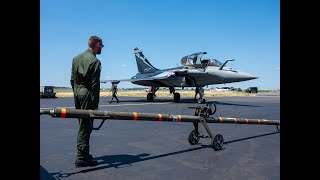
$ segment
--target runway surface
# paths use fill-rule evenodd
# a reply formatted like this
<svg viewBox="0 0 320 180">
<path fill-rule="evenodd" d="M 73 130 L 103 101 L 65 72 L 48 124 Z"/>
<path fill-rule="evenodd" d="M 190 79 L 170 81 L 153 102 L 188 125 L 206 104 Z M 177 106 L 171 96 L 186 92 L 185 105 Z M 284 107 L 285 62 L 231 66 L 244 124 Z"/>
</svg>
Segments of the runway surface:
<svg viewBox="0 0 320 180">
<path fill-rule="evenodd" d="M 193 128 L 193 123 L 181 122 L 159 122 L 127 120 L 123 121 L 111 120 L 106 121 L 100 130 L 92 132 L 90 142 L 90 152 L 99 162 L 98 166 L 93 167 L 75 168 L 74 164 L 76 157 L 76 142 L 78 127 L 77 119 L 69 119 L 53 118 L 47 115 L 40 115 L 40 179 L 110 179 L 121 180 L 132 179 L 136 180 L 147 179 L 157 180 L 186 179 L 235 179 L 239 180 L 256 179 L 280 179 L 280 134 L 274 125 L 216 124 L 209 124 L 214 135 L 219 134 L 223 135 L 225 143 L 222 150 L 214 151 L 211 147 L 211 138 L 201 139 L 197 145 L 189 145 L 188 137 Z M 214 116 L 256 119 L 280 120 L 280 94 L 269 95 L 260 94 L 256 96 L 244 97 L 206 97 L 207 102 L 214 101 L 218 107 Z M 99 110 L 169 114 L 194 115 L 194 110 L 187 107 L 199 105 L 188 98 L 182 98 L 180 103 L 174 103 L 172 98 L 155 98 L 154 102 L 148 102 L 142 97 L 119 97 L 120 103 L 109 104 L 110 97 L 101 97 L 100 101 Z M 54 99 L 40 99 L 40 109 L 59 107 L 73 108 L 73 98 L 56 98 Z M 199 127 L 200 134 L 208 135 L 200 123 Z M 100 120 L 95 120 L 95 127 L 99 126 Z"/>
</svg>

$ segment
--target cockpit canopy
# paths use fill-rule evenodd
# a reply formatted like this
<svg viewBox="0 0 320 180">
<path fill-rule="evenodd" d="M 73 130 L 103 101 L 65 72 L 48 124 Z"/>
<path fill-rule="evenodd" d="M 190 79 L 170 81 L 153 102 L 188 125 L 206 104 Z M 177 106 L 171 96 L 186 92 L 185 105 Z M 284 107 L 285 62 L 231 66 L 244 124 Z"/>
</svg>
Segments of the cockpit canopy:
<svg viewBox="0 0 320 180">
<path fill-rule="evenodd" d="M 184 56 L 181 60 L 181 65 L 185 66 L 198 67 L 215 66 L 219 67 L 223 64 L 221 62 L 215 59 L 203 59 L 202 56 L 203 54 L 207 54 L 207 52 L 199 52 L 186 56 Z"/>
</svg>

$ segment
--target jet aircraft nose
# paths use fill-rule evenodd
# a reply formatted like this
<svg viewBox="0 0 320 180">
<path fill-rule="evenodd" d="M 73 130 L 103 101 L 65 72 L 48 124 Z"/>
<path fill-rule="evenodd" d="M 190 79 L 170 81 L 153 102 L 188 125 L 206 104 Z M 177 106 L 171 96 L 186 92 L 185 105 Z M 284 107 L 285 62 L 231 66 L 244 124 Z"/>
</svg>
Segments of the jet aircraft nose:
<svg viewBox="0 0 320 180">
<path fill-rule="evenodd" d="M 244 72 L 238 72 L 238 73 L 237 77 L 243 81 L 255 79 L 259 78 L 258 77 Z"/>
<path fill-rule="evenodd" d="M 259 78 L 255 76 L 248 73 L 237 71 L 221 71 L 221 77 L 223 77 L 224 81 L 228 83 L 235 82 L 247 81 L 248 80 L 256 79 Z"/>
</svg>

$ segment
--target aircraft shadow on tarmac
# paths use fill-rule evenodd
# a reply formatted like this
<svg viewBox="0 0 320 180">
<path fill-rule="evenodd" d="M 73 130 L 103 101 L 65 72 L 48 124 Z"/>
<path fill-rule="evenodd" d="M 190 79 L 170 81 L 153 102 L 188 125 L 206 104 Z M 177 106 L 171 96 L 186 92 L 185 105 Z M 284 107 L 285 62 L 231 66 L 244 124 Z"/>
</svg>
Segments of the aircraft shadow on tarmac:
<svg viewBox="0 0 320 180">
<path fill-rule="evenodd" d="M 144 98 L 138 99 L 140 98 L 130 99 L 128 98 L 124 99 L 118 98 L 120 102 L 118 103 L 125 102 L 137 102 L 152 103 L 167 102 L 165 103 L 170 102 L 175 103 L 173 99 L 171 98 L 167 98 L 155 99 L 151 102 L 149 102 Z M 195 101 L 192 99 L 180 99 L 179 103 L 197 103 L 197 101 Z M 109 103 L 110 99 L 106 99 L 108 100 L 103 100 L 103 102 Z M 113 100 L 112 104 L 117 104 L 115 100 Z"/>
<path fill-rule="evenodd" d="M 212 145 L 203 145 L 199 142 L 200 147 L 193 148 L 164 154 L 148 157 L 151 154 L 145 153 L 134 155 L 121 154 L 117 155 L 108 155 L 94 158 L 99 161 L 98 166 L 91 168 L 69 173 L 62 173 L 61 171 L 56 173 L 49 173 L 56 179 L 65 178 L 75 174 L 82 173 L 86 173 L 88 172 L 100 170 L 108 168 L 124 168 L 130 166 L 134 163 L 148 160 L 155 159 L 187 152 L 208 148 L 212 149 Z M 275 132 L 254 136 L 238 139 L 232 140 L 224 142 L 224 144 L 228 144 L 245 140 L 261 137 L 281 133 L 278 131 Z M 100 166 L 104 164 L 107 164 L 103 166 Z M 226 148 L 222 148 L 222 150 L 224 149 Z"/>
<path fill-rule="evenodd" d="M 254 107 L 262 107 L 260 106 L 252 105 L 242 104 L 228 103 L 221 102 L 217 101 L 211 101 L 218 105 L 224 105 L 239 106 Z"/>
<path fill-rule="evenodd" d="M 119 99 L 120 102 L 118 103 L 114 100 L 111 104 L 120 104 L 124 102 L 136 102 L 153 103 L 161 103 L 161 102 L 165 103 L 170 102 L 175 103 L 173 99 L 172 98 L 162 99 L 156 99 L 152 102 L 148 102 L 145 98 L 141 99 L 125 99 L 123 100 Z M 251 105 L 243 104 L 227 103 L 216 101 L 207 101 L 207 103 L 212 102 L 213 102 L 218 105 L 225 105 L 238 106 L 255 107 L 260 107 L 262 106 Z M 194 99 L 180 99 L 179 103 L 187 103 L 198 104 L 198 102 L 193 100 Z M 106 100 L 103 100 L 103 102 L 109 103 L 110 98 Z M 203 105 L 205 105 L 204 103 Z"/>
</svg>

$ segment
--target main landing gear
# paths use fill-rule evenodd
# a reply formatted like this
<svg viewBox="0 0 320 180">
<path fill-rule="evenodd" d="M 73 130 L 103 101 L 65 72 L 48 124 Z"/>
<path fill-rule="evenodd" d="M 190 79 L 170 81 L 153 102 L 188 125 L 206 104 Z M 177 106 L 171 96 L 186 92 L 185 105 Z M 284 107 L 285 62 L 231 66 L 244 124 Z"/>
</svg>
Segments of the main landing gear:
<svg viewBox="0 0 320 180">
<path fill-rule="evenodd" d="M 200 104 L 204 104 L 206 103 L 206 99 L 203 98 L 204 92 L 203 88 L 201 87 L 196 87 L 195 95 L 194 100 L 198 102 Z M 148 92 L 147 96 L 147 100 L 148 102 L 152 102 L 156 96 L 155 94 L 159 87 L 152 86 L 146 91 Z M 170 93 L 171 94 L 173 94 L 174 102 L 180 102 L 180 93 L 176 92 L 174 87 L 169 87 Z M 200 97 L 197 101 L 196 98 L 196 97 L 199 92 Z"/>
<path fill-rule="evenodd" d="M 156 95 L 152 93 L 148 93 L 147 96 L 147 100 L 148 102 L 152 102 L 155 96 Z"/>
<path fill-rule="evenodd" d="M 180 100 L 180 94 L 177 92 L 175 92 L 174 95 L 174 100 L 175 102 L 179 102 Z"/>
<path fill-rule="evenodd" d="M 156 96 L 155 94 L 156 92 L 159 88 L 159 87 L 152 86 L 146 91 L 148 92 L 147 96 L 147 100 L 148 102 L 152 102 Z M 174 100 L 175 102 L 179 102 L 180 100 L 180 93 L 176 92 L 175 91 L 174 87 L 169 87 L 170 93 L 170 94 L 173 93 Z"/>
</svg>

